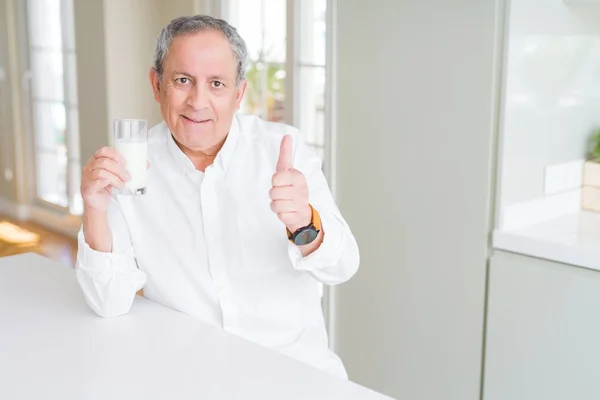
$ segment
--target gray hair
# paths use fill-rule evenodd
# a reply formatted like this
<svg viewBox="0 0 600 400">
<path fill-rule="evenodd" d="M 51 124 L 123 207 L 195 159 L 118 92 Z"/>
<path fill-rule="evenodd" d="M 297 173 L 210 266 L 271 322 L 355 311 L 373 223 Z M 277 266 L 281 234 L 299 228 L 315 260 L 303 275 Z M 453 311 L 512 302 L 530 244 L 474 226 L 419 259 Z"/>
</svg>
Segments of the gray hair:
<svg viewBox="0 0 600 400">
<path fill-rule="evenodd" d="M 205 15 L 195 15 L 193 16 L 185 16 L 174 19 L 162 30 L 157 39 L 154 63 L 154 67 L 160 79 L 162 78 L 164 59 L 172 42 L 175 37 L 183 35 L 196 33 L 205 30 L 213 30 L 223 33 L 229 43 L 234 54 L 234 58 L 236 63 L 236 85 L 239 87 L 245 76 L 245 69 L 248 56 L 246 45 L 244 41 L 234 27 L 224 20 Z"/>
</svg>

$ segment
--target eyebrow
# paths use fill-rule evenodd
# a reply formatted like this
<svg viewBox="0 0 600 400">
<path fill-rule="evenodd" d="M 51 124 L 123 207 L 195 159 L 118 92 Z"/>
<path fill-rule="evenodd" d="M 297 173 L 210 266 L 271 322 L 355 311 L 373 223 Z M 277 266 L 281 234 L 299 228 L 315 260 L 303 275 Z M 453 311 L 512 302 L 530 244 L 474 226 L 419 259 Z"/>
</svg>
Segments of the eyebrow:
<svg viewBox="0 0 600 400">
<path fill-rule="evenodd" d="M 220 80 L 227 81 L 228 79 L 226 77 L 217 75 L 213 75 L 209 77 L 208 80 Z"/>
<path fill-rule="evenodd" d="M 189 77 L 192 77 L 193 79 L 193 75 L 189 73 L 185 72 L 174 71 L 174 75 L 185 75 Z"/>
<path fill-rule="evenodd" d="M 208 79 L 210 81 L 215 80 L 228 81 L 228 79 L 226 77 L 218 75 L 211 75 L 213 76 L 209 76 Z M 195 76 L 190 73 L 181 71 L 174 71 L 174 75 L 184 75 L 191 78 L 195 79 Z"/>
</svg>

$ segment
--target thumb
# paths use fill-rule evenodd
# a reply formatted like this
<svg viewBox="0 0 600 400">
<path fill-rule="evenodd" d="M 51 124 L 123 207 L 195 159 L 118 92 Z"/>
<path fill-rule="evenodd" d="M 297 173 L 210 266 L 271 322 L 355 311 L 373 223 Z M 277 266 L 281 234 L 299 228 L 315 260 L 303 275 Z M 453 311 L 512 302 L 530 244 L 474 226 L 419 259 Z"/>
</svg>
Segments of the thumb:
<svg viewBox="0 0 600 400">
<path fill-rule="evenodd" d="M 276 170 L 277 172 L 285 170 L 292 169 L 293 168 L 292 163 L 293 143 L 293 139 L 292 135 L 287 134 L 282 138 L 279 156 L 277 163 Z"/>
</svg>

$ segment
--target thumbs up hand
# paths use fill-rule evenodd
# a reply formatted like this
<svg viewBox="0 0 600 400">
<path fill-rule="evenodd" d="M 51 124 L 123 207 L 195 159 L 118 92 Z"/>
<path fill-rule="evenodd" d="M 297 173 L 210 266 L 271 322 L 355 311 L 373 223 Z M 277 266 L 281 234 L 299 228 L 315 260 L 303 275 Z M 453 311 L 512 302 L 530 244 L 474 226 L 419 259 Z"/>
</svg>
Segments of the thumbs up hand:
<svg viewBox="0 0 600 400">
<path fill-rule="evenodd" d="M 308 198 L 308 186 L 304 175 L 299 171 L 293 168 L 292 160 L 293 146 L 293 137 L 287 134 L 282 140 L 275 174 L 272 179 L 272 188 L 269 193 L 271 201 L 271 208 L 278 216 L 290 232 L 294 233 L 298 229 L 308 225 L 311 221 L 312 217 L 312 211 L 309 205 Z"/>
</svg>

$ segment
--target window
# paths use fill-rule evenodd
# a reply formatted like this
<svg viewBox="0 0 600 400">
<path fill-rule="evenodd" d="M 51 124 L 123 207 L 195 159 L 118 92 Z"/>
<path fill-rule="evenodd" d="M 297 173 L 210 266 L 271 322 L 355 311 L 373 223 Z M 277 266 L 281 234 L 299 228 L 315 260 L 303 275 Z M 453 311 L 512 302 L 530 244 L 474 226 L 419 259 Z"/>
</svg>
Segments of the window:
<svg viewBox="0 0 600 400">
<path fill-rule="evenodd" d="M 325 157 L 327 113 L 326 98 L 327 84 L 326 80 L 327 12 L 327 0 L 223 0 L 222 7 L 224 18 L 236 27 L 246 42 L 249 52 L 249 64 L 247 72 L 248 88 L 241 110 L 244 113 L 255 114 L 266 120 L 284 122 L 298 127 L 304 136 L 304 140 L 323 158 Z"/>
<path fill-rule="evenodd" d="M 246 43 L 248 49 L 249 57 L 246 75 L 248 83 L 247 90 L 241 109 L 243 113 L 257 115 L 266 120 L 280 122 L 285 122 L 285 88 L 286 66 L 286 0 L 229 0 L 227 21 L 236 27 Z"/>
<path fill-rule="evenodd" d="M 31 104 L 30 109 L 32 140 L 32 158 L 35 174 L 35 197 L 38 202 L 65 210 L 73 214 L 82 214 L 83 204 L 79 194 L 81 167 L 79 152 L 78 118 L 74 31 L 73 0 L 27 0 L 26 5 L 28 40 L 28 52 Z"/>
<path fill-rule="evenodd" d="M 300 83 L 298 97 L 299 103 L 296 107 L 299 116 L 295 121 L 299 128 L 305 135 L 305 139 L 317 152 L 322 158 L 324 157 L 325 135 L 326 48 L 326 0 L 309 0 L 307 1 L 297 1 L 302 5 L 296 5 L 300 17 L 295 19 L 299 24 L 299 36 L 303 40 L 295 40 L 299 47 L 297 52 L 298 56 L 294 63 L 296 71 L 296 80 Z"/>
</svg>

